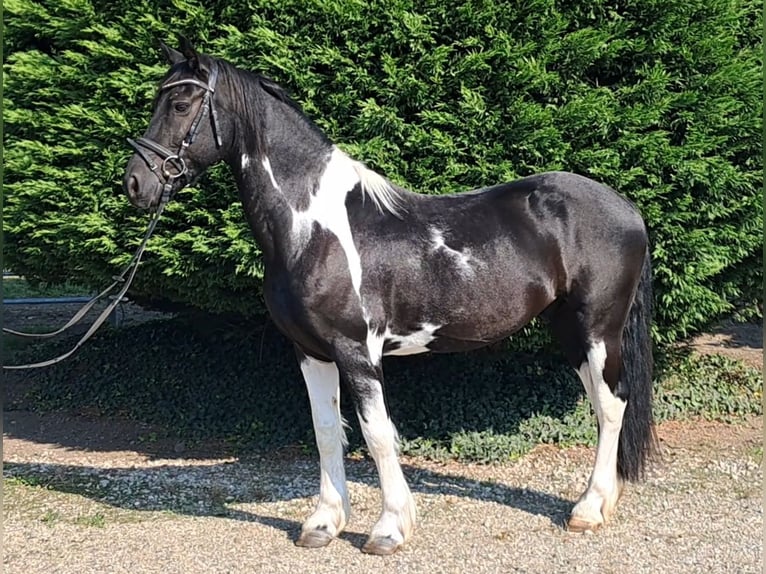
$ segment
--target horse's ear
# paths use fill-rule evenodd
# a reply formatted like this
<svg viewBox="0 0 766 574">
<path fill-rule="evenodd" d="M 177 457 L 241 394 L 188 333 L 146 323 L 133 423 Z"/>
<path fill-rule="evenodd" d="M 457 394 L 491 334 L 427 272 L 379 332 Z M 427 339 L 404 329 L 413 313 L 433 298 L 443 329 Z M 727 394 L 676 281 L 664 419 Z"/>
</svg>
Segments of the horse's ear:
<svg viewBox="0 0 766 574">
<path fill-rule="evenodd" d="M 193 70 L 199 69 L 199 56 L 197 52 L 188 39 L 183 36 L 179 36 L 181 51 L 184 57 L 189 63 Z"/>
<path fill-rule="evenodd" d="M 172 65 L 173 65 L 186 60 L 186 59 L 182 53 L 166 45 L 164 42 L 160 41 L 160 47 L 167 61 Z"/>
</svg>

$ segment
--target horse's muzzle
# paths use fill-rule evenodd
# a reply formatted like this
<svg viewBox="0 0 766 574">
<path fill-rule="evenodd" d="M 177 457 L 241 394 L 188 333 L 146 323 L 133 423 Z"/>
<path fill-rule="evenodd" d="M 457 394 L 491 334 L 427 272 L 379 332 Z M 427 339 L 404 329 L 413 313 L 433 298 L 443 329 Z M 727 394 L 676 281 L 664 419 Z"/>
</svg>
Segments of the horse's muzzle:
<svg viewBox="0 0 766 574">
<path fill-rule="evenodd" d="M 131 204 L 138 208 L 145 209 L 156 207 L 159 203 L 162 191 L 162 186 L 158 178 L 150 171 L 144 167 L 140 161 L 135 162 L 131 160 L 128 165 L 123 182 L 123 188 Z"/>
</svg>

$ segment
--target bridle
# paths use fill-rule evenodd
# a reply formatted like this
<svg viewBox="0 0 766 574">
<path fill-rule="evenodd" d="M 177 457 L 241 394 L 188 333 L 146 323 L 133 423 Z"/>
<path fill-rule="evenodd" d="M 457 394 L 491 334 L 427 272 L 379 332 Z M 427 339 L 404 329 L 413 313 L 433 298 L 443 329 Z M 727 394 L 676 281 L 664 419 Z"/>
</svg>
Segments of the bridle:
<svg viewBox="0 0 766 574">
<path fill-rule="evenodd" d="M 85 343 L 107 319 L 124 297 L 135 275 L 148 240 L 155 228 L 162 212 L 169 201 L 173 183 L 184 176 L 189 184 L 188 170 L 184 157 L 186 151 L 196 138 L 202 119 L 209 114 L 213 133 L 217 147 L 222 146 L 217 115 L 213 100 L 218 74 L 218 63 L 213 59 L 208 84 L 194 78 L 188 78 L 166 83 L 159 87 L 159 92 L 179 85 L 192 84 L 205 89 L 205 95 L 195 118 L 177 153 L 171 151 L 149 138 L 141 137 L 135 140 L 128 138 L 128 142 L 135 150 L 162 184 L 162 194 L 158 205 L 153 214 L 146 232 L 132 259 L 119 275 L 113 277 L 113 283 L 89 301 L 60 329 L 47 333 L 25 333 L 3 327 L 3 332 L 27 338 L 50 338 L 63 332 L 79 322 L 98 301 L 106 297 L 111 298 L 111 302 L 101 313 L 88 330 L 71 350 L 55 358 L 40 362 L 21 365 L 3 365 L 3 369 L 12 370 L 43 367 L 55 364 L 69 357 Z M 144 150 L 149 150 L 162 159 L 159 167 Z M 119 284 L 121 287 L 115 296 L 110 294 Z"/>
<path fill-rule="evenodd" d="M 203 117 L 209 114 L 213 133 L 217 147 L 222 147 L 217 114 L 213 99 L 218 75 L 218 63 L 213 59 L 207 84 L 195 78 L 188 78 L 166 83 L 159 87 L 159 92 L 181 85 L 193 84 L 206 90 L 203 100 L 187 134 L 184 138 L 177 152 L 173 152 L 160 144 L 146 137 L 141 137 L 135 140 L 127 138 L 128 143 L 144 161 L 149 169 L 158 179 L 163 188 L 159 206 L 164 206 L 169 200 L 172 187 L 176 179 L 183 177 L 188 177 L 188 169 L 184 159 L 186 151 L 196 138 Z M 146 153 L 147 148 L 162 160 L 159 166 Z"/>
</svg>

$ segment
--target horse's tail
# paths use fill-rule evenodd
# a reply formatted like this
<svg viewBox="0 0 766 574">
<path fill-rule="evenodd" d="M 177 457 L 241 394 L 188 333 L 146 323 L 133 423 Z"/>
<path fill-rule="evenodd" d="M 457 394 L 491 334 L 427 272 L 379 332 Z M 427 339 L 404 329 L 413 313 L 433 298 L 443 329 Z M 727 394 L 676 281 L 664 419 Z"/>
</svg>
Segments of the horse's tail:
<svg viewBox="0 0 766 574">
<path fill-rule="evenodd" d="M 656 437 L 654 431 L 652 410 L 653 360 L 651 335 L 652 303 L 652 276 L 650 256 L 647 248 L 640 279 L 624 330 L 621 349 L 622 361 L 621 382 L 625 385 L 628 396 L 619 442 L 617 462 L 617 470 L 621 479 L 635 482 L 643 478 L 647 461 L 656 449 Z"/>
</svg>

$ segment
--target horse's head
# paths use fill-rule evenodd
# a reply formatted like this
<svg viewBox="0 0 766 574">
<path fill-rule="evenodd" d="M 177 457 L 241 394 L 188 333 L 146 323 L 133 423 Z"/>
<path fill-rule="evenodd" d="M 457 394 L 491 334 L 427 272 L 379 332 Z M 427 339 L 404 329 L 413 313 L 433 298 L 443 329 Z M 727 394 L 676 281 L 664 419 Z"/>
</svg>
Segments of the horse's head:
<svg viewBox="0 0 766 574">
<path fill-rule="evenodd" d="M 142 208 L 156 208 L 197 177 L 209 166 L 224 158 L 223 138 L 229 127 L 216 114 L 215 93 L 220 65 L 214 59 L 197 53 L 187 40 L 182 39 L 181 52 L 162 44 L 162 49 L 171 66 L 160 86 L 155 100 L 151 122 L 142 138 L 128 141 L 136 151 L 128 162 L 123 182 L 125 190 L 132 204 Z"/>
</svg>

